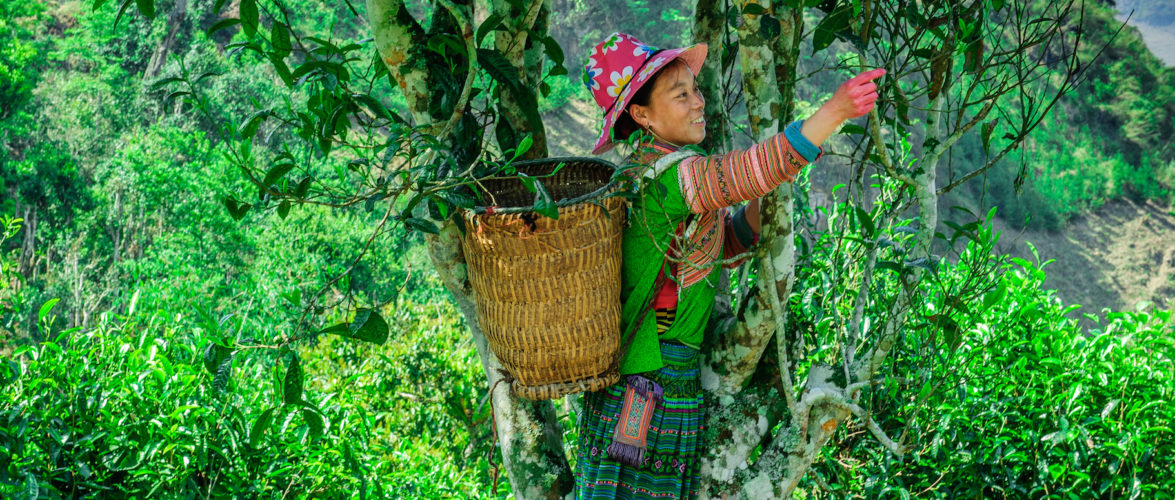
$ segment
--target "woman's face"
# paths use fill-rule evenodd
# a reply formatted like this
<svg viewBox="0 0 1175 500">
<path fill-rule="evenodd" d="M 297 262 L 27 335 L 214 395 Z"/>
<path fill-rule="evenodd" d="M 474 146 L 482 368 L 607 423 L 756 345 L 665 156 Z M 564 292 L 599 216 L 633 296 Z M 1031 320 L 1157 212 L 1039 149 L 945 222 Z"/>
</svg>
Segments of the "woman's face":
<svg viewBox="0 0 1175 500">
<path fill-rule="evenodd" d="M 694 76 L 686 63 L 676 62 L 663 69 L 655 81 L 647 106 L 632 104 L 628 110 L 638 124 L 652 131 L 658 139 L 677 145 L 697 144 L 704 140 L 706 133 L 703 114 L 705 101 L 698 87 Z"/>
</svg>

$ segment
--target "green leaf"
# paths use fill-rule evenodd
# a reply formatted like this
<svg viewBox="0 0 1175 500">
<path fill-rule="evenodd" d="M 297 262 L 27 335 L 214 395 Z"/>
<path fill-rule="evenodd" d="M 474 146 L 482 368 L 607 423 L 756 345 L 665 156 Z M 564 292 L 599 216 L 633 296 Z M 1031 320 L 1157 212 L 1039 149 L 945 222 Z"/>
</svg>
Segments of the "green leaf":
<svg viewBox="0 0 1175 500">
<path fill-rule="evenodd" d="M 271 43 L 275 52 L 282 58 L 287 56 L 292 52 L 292 47 L 289 29 L 282 23 L 275 20 L 272 25 L 271 30 Z"/>
<path fill-rule="evenodd" d="M 999 285 L 993 290 L 985 295 L 983 299 L 983 309 L 988 310 L 1002 302 L 1006 296 L 1007 292 L 1007 282 L 1001 281 Z"/>
<path fill-rule="evenodd" d="M 323 329 L 319 331 L 319 334 L 336 334 L 342 336 L 346 336 L 349 332 L 349 324 L 344 322 L 345 323 L 339 323 Z"/>
<path fill-rule="evenodd" d="M 439 234 L 439 230 L 434 223 L 426 219 L 411 217 L 405 220 L 405 223 L 408 228 L 431 234 Z"/>
<path fill-rule="evenodd" d="M 225 197 L 222 201 L 225 206 L 228 210 L 230 215 L 234 220 L 239 221 L 245 216 L 252 206 L 251 204 L 246 204 L 240 203 L 232 197 Z"/>
<path fill-rule="evenodd" d="M 206 347 L 204 352 L 203 361 L 205 367 L 209 374 L 215 374 L 216 370 L 219 365 L 222 358 L 222 349 L 228 349 L 223 346 L 210 342 Z"/>
<path fill-rule="evenodd" d="M 981 126 L 982 132 L 982 142 L 985 154 L 990 154 L 990 137 L 998 121 L 998 118 L 986 122 Z"/>
<path fill-rule="evenodd" d="M 759 34 L 764 40 L 771 41 L 778 37 L 782 31 L 782 27 L 780 21 L 771 15 L 765 15 L 760 18 L 760 25 Z"/>
<path fill-rule="evenodd" d="M 302 402 L 303 396 L 304 374 L 301 365 L 299 356 L 295 352 L 291 357 L 291 361 L 287 369 L 283 384 L 283 402 L 287 404 L 296 404 Z"/>
<path fill-rule="evenodd" d="M 294 83 L 294 80 L 288 66 L 283 59 L 276 54 L 272 53 L 267 53 L 266 56 L 270 61 L 279 77 L 287 87 L 292 88 Z"/>
<path fill-rule="evenodd" d="M 403 120 L 398 116 L 388 110 L 383 104 L 373 97 L 367 94 L 354 94 L 350 97 L 360 102 L 372 111 L 377 117 L 388 120 L 403 123 Z"/>
<path fill-rule="evenodd" d="M 841 129 L 841 134 L 859 134 L 863 135 L 867 133 L 866 129 L 864 127 L 854 124 L 850 123 L 844 125 Z"/>
<path fill-rule="evenodd" d="M 556 67 L 562 67 L 565 59 L 565 55 L 562 49 L 556 40 L 550 36 L 542 36 L 538 38 L 543 43 L 547 57 L 550 60 L 554 63 Z"/>
<path fill-rule="evenodd" d="M 527 134 L 520 142 L 513 155 L 512 161 L 524 155 L 529 150 L 533 143 L 533 139 L 531 134 Z"/>
<path fill-rule="evenodd" d="M 559 219 L 558 208 L 551 196 L 541 182 L 535 181 L 536 195 L 534 205 L 534 211 L 540 214 L 553 219 Z"/>
<path fill-rule="evenodd" d="M 305 198 L 314 179 L 310 176 L 305 176 L 299 183 L 295 189 L 293 195 L 297 198 Z"/>
<path fill-rule="evenodd" d="M 272 424 L 274 411 L 278 408 L 274 407 L 263 411 L 251 428 L 249 436 L 249 443 L 252 448 L 259 449 L 259 444 Z"/>
<path fill-rule="evenodd" d="M 23 496 L 28 499 L 36 499 L 40 498 L 40 494 L 39 485 L 35 475 L 31 473 L 25 473 L 25 480 Z"/>
<path fill-rule="evenodd" d="M 869 213 L 860 207 L 855 207 L 856 214 L 860 223 L 861 223 L 863 233 L 868 238 L 872 239 L 876 231 L 874 222 Z"/>
<path fill-rule="evenodd" d="M 136 0 L 137 6 L 140 13 L 145 17 L 149 19 L 153 19 L 155 15 L 155 11 L 154 0 Z"/>
<path fill-rule="evenodd" d="M 266 174 L 263 180 L 263 185 L 268 186 L 272 185 L 282 178 L 296 166 L 291 163 L 282 163 L 272 166 Z"/>
<path fill-rule="evenodd" d="M 500 51 L 493 49 L 485 49 L 479 48 L 477 51 L 477 60 L 479 65 L 490 75 L 492 79 L 516 92 L 520 90 L 522 86 L 518 78 L 516 70 L 506 57 Z"/>
<path fill-rule="evenodd" d="M 292 204 L 291 204 L 289 200 L 283 200 L 278 207 L 277 212 L 280 218 L 284 220 L 288 215 Z"/>
<path fill-rule="evenodd" d="M 206 78 L 223 75 L 223 73 L 213 71 L 209 71 L 203 73 L 194 80 L 195 84 L 200 82 Z"/>
<path fill-rule="evenodd" d="M 53 298 L 44 303 L 40 308 L 37 315 L 38 323 L 42 323 L 52 308 L 59 302 L 60 298 Z"/>
<path fill-rule="evenodd" d="M 531 177 L 524 173 L 518 172 L 518 180 L 523 183 L 524 187 L 531 193 L 535 193 L 536 191 L 535 182 L 536 184 L 535 178 Z"/>
<path fill-rule="evenodd" d="M 760 15 L 767 11 L 763 6 L 755 3 L 749 3 L 744 6 L 742 10 L 742 14 L 747 15 Z"/>
<path fill-rule="evenodd" d="M 151 90 L 158 90 L 163 87 L 172 83 L 181 82 L 185 79 L 181 77 L 167 77 L 159 80 L 151 84 Z"/>
<path fill-rule="evenodd" d="M 229 380 L 231 376 L 231 372 L 233 357 L 233 352 L 225 348 L 227 352 L 222 357 L 215 371 L 212 385 L 214 394 L 222 394 L 226 391 Z"/>
<path fill-rule="evenodd" d="M 310 408 L 302 407 L 300 411 L 304 420 L 309 428 L 311 436 L 315 439 L 318 439 L 322 437 L 324 432 L 324 426 L 322 418 L 317 412 Z"/>
<path fill-rule="evenodd" d="M 262 110 L 256 112 L 252 115 L 238 128 L 238 132 L 243 139 L 247 140 L 252 138 L 256 134 L 261 122 L 271 114 L 271 110 Z"/>
<path fill-rule="evenodd" d="M 813 36 L 813 53 L 823 50 L 829 46 L 835 38 L 837 32 L 846 31 L 850 29 L 849 24 L 851 20 L 851 9 L 842 7 L 835 10 L 825 17 L 816 27 Z"/>
<path fill-rule="evenodd" d="M 355 339 L 373 343 L 378 345 L 382 345 L 386 342 L 389 331 L 388 325 L 379 313 L 372 309 L 359 309 L 356 313 L 355 317 L 348 327 L 348 336 Z"/>
<path fill-rule="evenodd" d="M 932 48 L 923 48 L 915 49 L 911 54 L 915 57 L 926 59 L 930 59 L 934 57 L 935 52 Z"/>
<path fill-rule="evenodd" d="M 172 101 L 177 98 L 189 95 L 192 95 L 192 93 L 188 91 L 184 91 L 174 91 L 170 93 L 165 97 L 164 102 L 164 106 L 169 106 Z"/>
<path fill-rule="evenodd" d="M 476 29 L 475 42 L 477 46 L 480 46 L 482 42 L 489 33 L 496 29 L 503 22 L 503 16 L 498 12 L 494 12 Z"/>
<path fill-rule="evenodd" d="M 132 2 L 132 0 L 124 0 L 120 7 L 115 19 L 113 27 L 117 27 L 120 20 L 123 15 Z"/>
<path fill-rule="evenodd" d="M 96 11 L 100 9 L 106 2 L 106 0 L 95 0 L 92 5 L 92 11 Z"/>
<path fill-rule="evenodd" d="M 239 13 L 242 26 L 244 31 L 249 38 L 252 38 L 256 33 L 258 26 L 258 8 L 255 0 L 241 0 L 239 6 Z"/>
</svg>

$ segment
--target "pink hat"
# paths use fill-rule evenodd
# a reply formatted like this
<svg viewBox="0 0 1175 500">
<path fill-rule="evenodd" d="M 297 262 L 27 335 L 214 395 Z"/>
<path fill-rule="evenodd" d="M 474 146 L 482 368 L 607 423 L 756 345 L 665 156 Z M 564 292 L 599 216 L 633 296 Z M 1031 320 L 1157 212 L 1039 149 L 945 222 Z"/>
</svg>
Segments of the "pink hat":
<svg viewBox="0 0 1175 500">
<path fill-rule="evenodd" d="M 654 73 L 676 58 L 680 58 L 688 65 L 695 75 L 699 73 L 707 53 L 707 44 L 701 43 L 684 48 L 664 50 L 644 44 L 632 36 L 624 33 L 614 33 L 594 47 L 588 58 L 583 79 L 604 114 L 604 123 L 601 134 L 592 150 L 593 154 L 600 154 L 612 149 L 612 128 L 629 103 L 630 99 Z"/>
</svg>

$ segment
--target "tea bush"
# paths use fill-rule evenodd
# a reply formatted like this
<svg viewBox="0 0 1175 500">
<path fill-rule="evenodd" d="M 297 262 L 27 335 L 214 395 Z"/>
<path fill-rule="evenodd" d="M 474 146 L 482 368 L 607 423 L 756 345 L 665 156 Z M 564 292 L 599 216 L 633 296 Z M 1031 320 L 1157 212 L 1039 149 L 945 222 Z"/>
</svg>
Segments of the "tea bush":
<svg viewBox="0 0 1175 500">
<path fill-rule="evenodd" d="M 0 497 L 15 498 L 279 497 L 380 498 L 405 496 L 478 498 L 490 493 L 488 405 L 484 401 L 484 376 L 458 315 L 447 305 L 400 302 L 394 304 L 390 341 L 381 347 L 328 336 L 300 349 L 275 349 L 239 343 L 226 364 L 221 364 L 214 336 L 175 325 L 175 315 L 165 311 L 135 311 L 136 303 L 124 314 L 104 313 L 93 328 L 49 334 L 50 341 L 19 348 L 0 366 Z M 40 311 L 39 324 L 50 333 L 54 322 L 50 303 Z M 288 395 L 293 387 L 305 383 L 305 393 L 294 403 Z M 292 377 L 286 363 L 299 358 L 300 377 Z"/>
<path fill-rule="evenodd" d="M 1175 482 L 1164 459 L 1175 453 L 1175 407 L 1175 322 L 1170 311 L 1109 312 L 1104 327 L 1085 332 L 1066 314 L 1080 306 L 1065 306 L 1052 292 L 1043 290 L 1044 266 L 1015 258 L 1001 277 L 1006 296 L 967 332 L 954 363 L 936 364 L 933 373 L 894 373 L 893 378 L 960 381 L 919 396 L 881 388 L 869 396 L 883 400 L 877 417 L 881 426 L 903 436 L 912 449 L 904 461 L 884 451 L 858 427 L 847 430 L 839 449 L 828 449 L 822 473 L 838 492 L 862 491 L 869 499 L 892 496 L 1054 498 L 1152 498 L 1173 490 Z"/>
</svg>

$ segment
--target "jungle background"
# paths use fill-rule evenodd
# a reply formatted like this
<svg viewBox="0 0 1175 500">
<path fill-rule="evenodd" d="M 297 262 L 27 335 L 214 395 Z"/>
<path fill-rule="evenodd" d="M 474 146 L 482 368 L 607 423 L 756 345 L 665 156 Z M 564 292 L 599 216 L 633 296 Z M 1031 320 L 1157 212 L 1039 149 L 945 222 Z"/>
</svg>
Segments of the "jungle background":
<svg viewBox="0 0 1175 500">
<path fill-rule="evenodd" d="M 243 212 L 231 199 L 250 185 L 217 147 L 217 130 L 157 83 L 184 70 L 218 73 L 208 81 L 211 106 L 238 124 L 280 93 L 281 79 L 263 65 L 230 64 L 243 29 L 218 23 L 237 14 L 238 2 L 221 9 L 211 0 L 160 2 L 154 20 L 99 2 L 0 2 L 0 218 L 0 493 L 6 497 L 161 496 L 496 498 L 510 496 L 507 481 L 497 476 L 485 377 L 461 319 L 432 270 L 420 232 L 399 225 L 373 234 L 380 212 L 304 205 Z M 1175 277 L 1175 69 L 1151 52 L 1143 38 L 1172 36 L 1175 3 L 1157 0 L 1088 5 L 1087 37 L 1108 44 L 1082 87 L 1068 95 L 1018 152 L 939 203 L 981 214 L 995 208 L 1000 253 L 1010 256 L 999 279 L 1004 292 L 982 321 L 997 336 L 970 365 L 963 367 L 966 384 L 932 393 L 914 454 L 898 460 L 852 425 L 842 429 L 798 490 L 803 497 L 881 496 L 1150 497 L 1171 489 L 1172 422 Z M 539 101 L 552 155 L 587 155 L 599 117 L 578 75 L 588 47 L 620 27 L 657 46 L 690 44 L 692 7 L 651 0 L 554 0 L 549 31 L 567 56 L 569 74 L 550 77 Z M 298 30 L 327 39 L 367 44 L 368 30 L 348 3 L 300 2 L 293 6 Z M 311 295 L 324 297 L 309 313 L 321 327 L 349 320 L 358 306 L 376 309 L 387 324 L 384 342 L 361 342 L 328 333 L 277 346 L 268 345 L 305 323 Z M 813 206 L 833 205 L 846 176 L 831 160 L 812 169 L 808 196 Z M 797 110 L 802 117 L 830 95 L 839 76 L 818 73 L 799 82 Z M 985 148 L 976 137 L 953 147 L 952 162 L 977 161 Z M 406 105 L 387 80 L 369 91 L 394 111 Z M 574 442 L 574 405 L 559 404 L 566 442 Z M 1129 11 L 1145 31 L 1118 25 Z M 827 61 L 811 56 L 800 64 L 814 71 Z M 409 3 L 421 20 L 432 15 L 422 5 Z M 1121 474 L 1093 475 L 1092 465 Z"/>
</svg>

